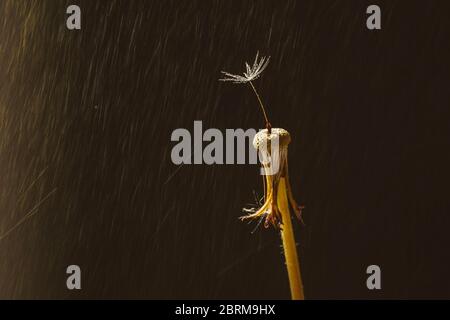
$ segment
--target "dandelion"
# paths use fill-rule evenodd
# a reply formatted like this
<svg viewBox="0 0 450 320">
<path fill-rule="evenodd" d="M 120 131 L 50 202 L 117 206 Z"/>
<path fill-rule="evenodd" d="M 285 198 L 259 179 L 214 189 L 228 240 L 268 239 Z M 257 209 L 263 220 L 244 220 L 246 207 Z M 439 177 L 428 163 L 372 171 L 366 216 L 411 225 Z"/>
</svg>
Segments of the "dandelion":
<svg viewBox="0 0 450 320">
<path fill-rule="evenodd" d="M 258 78 L 267 66 L 270 58 L 263 57 L 258 61 L 259 54 L 257 53 L 255 60 L 252 66 L 245 62 L 246 71 L 243 76 L 231 74 L 227 72 L 221 71 L 226 76 L 220 81 L 228 81 L 239 84 L 245 83 L 249 83 L 257 98 L 266 122 L 266 129 L 262 130 L 255 135 L 253 145 L 259 152 L 264 174 L 264 194 L 263 203 L 260 208 L 243 209 L 248 214 L 239 218 L 242 220 L 255 219 L 259 219 L 258 226 L 264 219 L 264 226 L 267 228 L 271 225 L 280 231 L 282 240 L 292 299 L 304 299 L 303 287 L 295 239 L 292 226 L 290 208 L 291 207 L 300 221 L 303 207 L 299 206 L 293 197 L 289 180 L 288 169 L 288 145 L 291 141 L 291 136 L 287 130 L 280 128 L 272 128 L 267 116 L 267 114 L 260 97 L 255 88 L 252 81 Z"/>
</svg>

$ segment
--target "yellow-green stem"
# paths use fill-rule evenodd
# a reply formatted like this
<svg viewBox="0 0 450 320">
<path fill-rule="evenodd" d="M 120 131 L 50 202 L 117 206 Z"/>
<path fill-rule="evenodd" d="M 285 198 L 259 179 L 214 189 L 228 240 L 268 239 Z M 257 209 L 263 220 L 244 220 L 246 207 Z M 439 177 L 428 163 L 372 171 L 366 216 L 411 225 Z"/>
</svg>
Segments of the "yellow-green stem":
<svg viewBox="0 0 450 320">
<path fill-rule="evenodd" d="M 279 208 L 282 218 L 282 228 L 281 235 L 289 280 L 291 292 L 291 296 L 293 300 L 304 300 L 303 283 L 302 284 L 301 274 L 295 239 L 292 226 L 287 195 L 286 184 L 286 180 L 283 176 L 279 182 L 277 197 L 278 208 Z"/>
</svg>

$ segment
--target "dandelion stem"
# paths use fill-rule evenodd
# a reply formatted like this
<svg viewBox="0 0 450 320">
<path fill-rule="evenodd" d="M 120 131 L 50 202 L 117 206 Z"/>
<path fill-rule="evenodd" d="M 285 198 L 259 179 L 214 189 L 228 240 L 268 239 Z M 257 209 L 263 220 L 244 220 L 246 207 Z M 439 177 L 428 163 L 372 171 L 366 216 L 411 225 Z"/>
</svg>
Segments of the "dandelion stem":
<svg viewBox="0 0 450 320">
<path fill-rule="evenodd" d="M 304 300 L 303 286 L 300 269 L 295 239 L 292 226 L 287 195 L 286 182 L 286 177 L 281 177 L 279 183 L 277 197 L 278 206 L 282 217 L 282 226 L 281 235 L 286 263 L 291 292 L 291 296 L 293 300 Z"/>
<path fill-rule="evenodd" d="M 267 114 L 260 97 L 252 82 L 253 81 L 248 81 L 252 88 L 259 102 L 259 104 L 263 113 L 266 123 L 266 130 L 267 128 L 269 135 L 271 132 L 271 125 L 268 119 Z"/>
</svg>

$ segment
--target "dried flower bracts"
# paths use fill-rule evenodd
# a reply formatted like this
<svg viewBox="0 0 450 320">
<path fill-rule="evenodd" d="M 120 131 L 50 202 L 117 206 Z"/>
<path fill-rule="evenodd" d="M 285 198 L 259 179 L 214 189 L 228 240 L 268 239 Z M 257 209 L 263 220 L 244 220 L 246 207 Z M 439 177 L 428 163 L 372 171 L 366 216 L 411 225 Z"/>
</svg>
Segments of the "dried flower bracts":
<svg viewBox="0 0 450 320">
<path fill-rule="evenodd" d="M 288 145 L 291 140 L 290 134 L 285 129 L 277 128 L 273 128 L 270 135 L 267 129 L 261 131 L 254 136 L 253 146 L 258 150 L 264 173 L 264 188 L 265 192 L 263 205 L 258 209 L 252 208 L 243 210 L 249 214 L 240 218 L 241 220 L 265 218 L 264 226 L 267 227 L 271 224 L 278 229 L 283 223 L 277 201 L 277 195 L 280 179 L 285 177 L 286 183 L 286 193 L 292 208 L 299 219 L 301 219 L 301 213 L 302 207 L 298 205 L 293 197 L 289 181 L 288 170 Z"/>
</svg>

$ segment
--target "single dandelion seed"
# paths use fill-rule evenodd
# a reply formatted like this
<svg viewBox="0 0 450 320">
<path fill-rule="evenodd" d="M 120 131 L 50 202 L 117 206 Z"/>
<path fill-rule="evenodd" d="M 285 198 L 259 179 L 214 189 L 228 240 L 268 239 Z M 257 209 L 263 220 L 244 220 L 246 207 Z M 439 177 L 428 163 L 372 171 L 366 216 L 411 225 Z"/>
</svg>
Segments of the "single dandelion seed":
<svg viewBox="0 0 450 320">
<path fill-rule="evenodd" d="M 245 208 L 242 210 L 248 214 L 239 218 L 245 220 L 257 219 L 258 221 L 256 228 L 264 221 L 264 225 L 267 229 L 271 224 L 280 231 L 290 286 L 292 300 L 304 299 L 303 286 L 296 244 L 291 221 L 290 207 L 293 209 L 298 219 L 302 221 L 302 211 L 303 207 L 298 205 L 292 194 L 288 172 L 288 145 L 291 141 L 291 136 L 287 130 L 280 128 L 272 128 L 267 116 L 267 114 L 260 97 L 255 88 L 252 81 L 258 78 L 267 66 L 269 59 L 263 57 L 258 61 L 258 52 L 252 67 L 245 62 L 246 71 L 243 76 L 231 74 L 227 72 L 221 72 L 226 76 L 220 81 L 229 81 L 235 83 L 249 83 L 258 99 L 263 114 L 266 122 L 266 129 L 262 130 L 255 135 L 253 142 L 253 146 L 258 150 L 264 173 L 263 183 L 264 189 L 264 195 L 262 204 L 257 200 L 257 208 Z"/>
<path fill-rule="evenodd" d="M 258 79 L 267 66 L 269 62 L 270 58 L 262 57 L 258 60 L 259 56 L 259 52 L 257 52 L 253 65 L 251 66 L 246 62 L 245 64 L 246 70 L 243 74 L 243 76 L 233 74 L 223 71 L 220 72 L 226 77 L 218 80 L 220 81 L 231 82 L 237 84 L 249 83 L 258 100 L 261 109 L 266 123 L 266 128 L 270 133 L 271 129 L 271 125 L 268 119 L 267 113 L 265 108 L 259 95 L 252 81 Z"/>
</svg>

